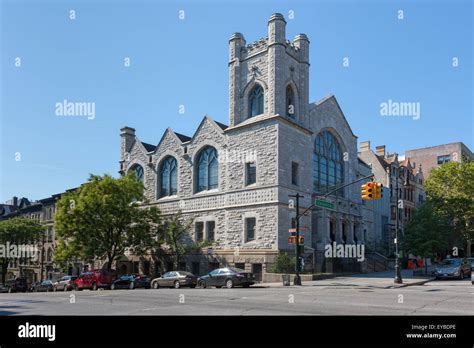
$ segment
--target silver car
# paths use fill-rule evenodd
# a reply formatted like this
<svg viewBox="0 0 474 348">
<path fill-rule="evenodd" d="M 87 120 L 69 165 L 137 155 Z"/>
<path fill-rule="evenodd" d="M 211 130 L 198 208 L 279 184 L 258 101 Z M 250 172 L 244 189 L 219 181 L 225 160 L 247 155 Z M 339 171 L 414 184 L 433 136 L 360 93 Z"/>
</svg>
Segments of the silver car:
<svg viewBox="0 0 474 348">
<path fill-rule="evenodd" d="M 73 282 L 77 277 L 78 276 L 73 276 L 67 275 L 69 276 L 64 276 L 57 281 L 53 284 L 53 290 L 56 291 L 65 291 L 72 290 L 73 286 Z"/>
<path fill-rule="evenodd" d="M 462 280 L 466 276 L 471 276 L 472 272 L 471 271 L 471 262 L 466 259 L 458 258 L 448 258 L 450 259 L 445 259 L 441 265 L 437 266 L 434 272 L 435 279 L 458 279 Z"/>
</svg>

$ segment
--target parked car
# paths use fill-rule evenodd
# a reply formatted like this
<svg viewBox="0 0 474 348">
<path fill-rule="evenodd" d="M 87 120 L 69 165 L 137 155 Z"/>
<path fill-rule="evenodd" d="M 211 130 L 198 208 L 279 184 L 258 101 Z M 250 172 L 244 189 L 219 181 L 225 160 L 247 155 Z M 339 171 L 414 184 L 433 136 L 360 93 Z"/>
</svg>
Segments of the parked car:
<svg viewBox="0 0 474 348">
<path fill-rule="evenodd" d="M 127 289 L 144 288 L 149 289 L 151 285 L 150 284 L 150 277 L 142 275 L 123 275 L 113 281 L 111 285 L 111 290 L 120 289 Z"/>
<path fill-rule="evenodd" d="M 26 278 L 18 278 L 7 281 L 5 284 L 8 293 L 21 292 L 26 292 L 28 289 L 27 282 Z"/>
<path fill-rule="evenodd" d="M 73 281 L 72 288 L 75 290 L 81 290 L 85 289 L 96 290 L 99 288 L 110 288 L 112 282 L 116 279 L 117 275 L 115 270 L 107 270 L 100 269 L 90 272 L 85 272 L 81 274 Z"/>
<path fill-rule="evenodd" d="M 471 271 L 471 282 L 473 286 L 474 284 L 474 258 L 468 258 L 469 263 L 470 261 Z"/>
<path fill-rule="evenodd" d="M 450 258 L 443 261 L 441 265 L 437 266 L 434 272 L 435 279 L 445 279 L 454 278 L 462 280 L 466 276 L 470 276 L 472 272 L 471 269 L 471 263 L 467 259 L 455 258 Z"/>
<path fill-rule="evenodd" d="M 0 283 L 0 293 L 3 293 L 8 292 L 8 288 L 2 283 Z"/>
<path fill-rule="evenodd" d="M 78 277 L 76 276 L 66 275 L 68 276 L 64 276 L 56 281 L 53 285 L 54 285 L 54 291 L 56 291 L 60 290 L 65 291 L 72 290 L 74 281 Z"/>
<path fill-rule="evenodd" d="M 188 287 L 195 288 L 197 284 L 198 277 L 190 272 L 182 271 L 171 271 L 167 272 L 160 277 L 153 279 L 151 283 L 151 287 L 155 289 L 162 287 L 175 287 L 173 288 Z"/>
<path fill-rule="evenodd" d="M 35 292 L 35 290 L 37 287 L 38 286 L 42 283 L 40 282 L 35 282 L 31 283 L 28 289 L 29 292 Z"/>
<path fill-rule="evenodd" d="M 219 288 L 223 286 L 227 288 L 232 288 L 235 286 L 249 287 L 255 283 L 255 277 L 253 273 L 247 272 L 241 269 L 229 267 L 212 270 L 210 273 L 199 278 L 197 283 L 200 288 L 205 288 L 210 286 L 214 286 Z"/>
<path fill-rule="evenodd" d="M 50 280 L 45 280 L 40 283 L 40 284 L 36 286 L 34 291 L 37 292 L 48 292 L 53 291 L 53 282 Z"/>
</svg>

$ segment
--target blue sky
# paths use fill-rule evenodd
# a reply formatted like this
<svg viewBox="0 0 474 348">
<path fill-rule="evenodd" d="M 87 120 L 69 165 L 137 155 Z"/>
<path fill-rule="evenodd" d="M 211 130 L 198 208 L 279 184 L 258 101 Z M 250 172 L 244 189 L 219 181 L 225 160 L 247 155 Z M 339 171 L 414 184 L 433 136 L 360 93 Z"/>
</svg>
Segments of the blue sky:
<svg viewBox="0 0 474 348">
<path fill-rule="evenodd" d="M 40 199 L 79 185 L 88 178 L 89 173 L 118 175 L 119 145 L 119 129 L 125 125 L 135 127 L 141 141 L 157 144 L 167 126 L 191 136 L 205 114 L 228 125 L 228 40 L 232 32 L 242 32 L 249 43 L 267 35 L 267 19 L 274 11 L 284 14 L 287 20 L 287 38 L 292 39 L 297 33 L 306 33 L 311 41 L 310 102 L 334 93 L 359 141 L 371 140 L 372 146 L 385 144 L 389 152 L 403 153 L 407 149 L 452 142 L 461 141 L 474 150 L 473 115 L 473 9 L 471 1 L 233 1 L 21 1 L 1 0 L 1 64 L 0 201 L 5 201 L 14 195 Z M 55 104 L 64 100 L 94 102 L 96 106 L 96 118 L 90 121 L 85 117 L 59 117 L 55 115 Z M 421 116 L 418 121 L 408 117 L 380 117 L 380 103 L 388 101 L 420 102 Z M 124 57 L 130 57 L 131 67 L 124 67 Z M 15 67 L 15 57 L 21 57 L 21 67 Z M 343 57 L 349 57 L 349 67 L 343 67 Z M 460 66 L 452 67 L 453 57 L 457 57 Z M 76 20 L 69 19 L 70 9 L 75 11 Z M 185 114 L 179 114 L 179 105 L 185 105 Z M 179 18 L 179 10 L 184 10 L 185 20 Z M 404 19 L 398 20 L 399 9 L 403 11 Z M 295 17 L 289 20 L 290 10 Z"/>
</svg>

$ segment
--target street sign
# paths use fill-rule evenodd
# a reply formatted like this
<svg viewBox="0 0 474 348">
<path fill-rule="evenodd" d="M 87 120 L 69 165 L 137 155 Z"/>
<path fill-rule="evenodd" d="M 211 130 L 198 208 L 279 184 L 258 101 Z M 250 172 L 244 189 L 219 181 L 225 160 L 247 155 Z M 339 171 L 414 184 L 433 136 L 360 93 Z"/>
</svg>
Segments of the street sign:
<svg viewBox="0 0 474 348">
<path fill-rule="evenodd" d="M 300 232 L 307 231 L 308 231 L 308 226 L 300 226 L 299 229 Z M 297 232 L 296 229 L 297 228 L 291 228 L 287 231 L 290 233 L 295 233 Z"/>
<path fill-rule="evenodd" d="M 318 199 L 315 201 L 315 205 L 319 207 L 330 209 L 334 209 L 335 208 L 333 203 L 323 200 Z"/>
<path fill-rule="evenodd" d="M 288 244 L 296 244 L 296 236 L 291 236 L 289 237 L 288 238 Z M 298 243 L 299 245 L 304 244 L 304 238 L 305 237 L 301 236 L 299 238 L 299 243 Z"/>
</svg>

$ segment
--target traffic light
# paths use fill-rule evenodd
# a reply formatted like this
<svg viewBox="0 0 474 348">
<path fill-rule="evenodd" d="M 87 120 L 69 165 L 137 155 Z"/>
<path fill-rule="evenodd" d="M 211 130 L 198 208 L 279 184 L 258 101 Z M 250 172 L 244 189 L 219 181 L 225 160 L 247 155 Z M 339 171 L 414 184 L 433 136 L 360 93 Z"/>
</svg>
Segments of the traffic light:
<svg viewBox="0 0 474 348">
<path fill-rule="evenodd" d="M 365 184 L 361 185 L 361 196 L 363 200 L 373 200 L 374 198 L 374 186 L 375 186 L 373 182 L 366 182 Z"/>
<path fill-rule="evenodd" d="M 381 199 L 383 196 L 383 188 L 381 183 L 374 183 L 374 199 Z"/>
</svg>

